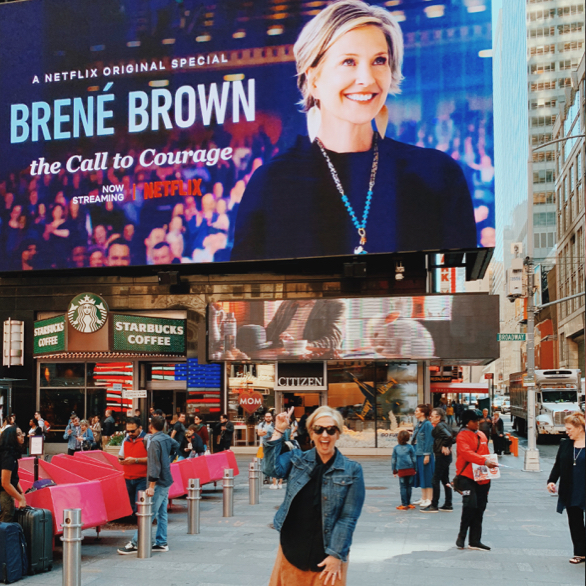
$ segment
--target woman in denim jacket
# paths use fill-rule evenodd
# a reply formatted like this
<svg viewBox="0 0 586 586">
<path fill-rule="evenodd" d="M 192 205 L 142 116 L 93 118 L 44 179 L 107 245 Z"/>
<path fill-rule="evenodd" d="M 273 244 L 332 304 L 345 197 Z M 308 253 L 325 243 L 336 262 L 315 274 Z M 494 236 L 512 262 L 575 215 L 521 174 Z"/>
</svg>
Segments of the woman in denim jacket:
<svg viewBox="0 0 586 586">
<path fill-rule="evenodd" d="M 291 411 L 277 415 L 273 436 L 264 449 L 264 475 L 288 479 L 285 498 L 274 519 L 274 526 L 280 533 L 280 546 L 269 586 L 321 586 L 329 583 L 344 586 L 346 582 L 348 556 L 354 530 L 364 502 L 365 494 L 364 480 L 361 466 L 343 456 L 335 447 L 343 428 L 343 421 L 339 412 L 329 407 L 324 406 L 317 409 L 307 420 L 307 428 L 315 447 L 307 452 L 295 449 L 282 454 L 284 433 L 288 428 Z"/>
<path fill-rule="evenodd" d="M 433 426 L 429 420 L 431 409 L 430 405 L 420 404 L 415 411 L 415 416 L 418 421 L 413 433 L 411 443 L 415 448 L 417 462 L 414 486 L 422 488 L 422 498 L 418 501 L 414 502 L 415 505 L 419 504 L 423 509 L 431 504 L 433 490 L 432 485 L 432 479 L 434 468 L 433 444 L 434 440 L 432 434 Z"/>
</svg>

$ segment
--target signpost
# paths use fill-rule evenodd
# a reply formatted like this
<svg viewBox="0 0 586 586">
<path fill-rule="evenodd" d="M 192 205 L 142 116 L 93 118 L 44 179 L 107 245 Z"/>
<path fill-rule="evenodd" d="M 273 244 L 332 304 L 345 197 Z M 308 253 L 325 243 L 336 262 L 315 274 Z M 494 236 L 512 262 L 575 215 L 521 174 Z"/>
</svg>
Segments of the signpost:
<svg viewBox="0 0 586 586">
<path fill-rule="evenodd" d="M 126 390 L 122 392 L 125 399 L 138 399 L 147 398 L 147 390 Z"/>
<path fill-rule="evenodd" d="M 512 341 L 526 341 L 526 333 L 498 333 L 497 336 L 497 341 L 501 342 Z"/>
</svg>

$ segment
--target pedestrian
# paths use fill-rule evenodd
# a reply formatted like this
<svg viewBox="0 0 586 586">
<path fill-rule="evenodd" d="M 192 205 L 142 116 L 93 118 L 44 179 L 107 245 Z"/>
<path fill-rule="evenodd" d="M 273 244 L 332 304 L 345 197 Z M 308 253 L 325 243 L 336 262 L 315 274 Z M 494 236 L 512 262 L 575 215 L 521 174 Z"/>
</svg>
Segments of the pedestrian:
<svg viewBox="0 0 586 586">
<path fill-rule="evenodd" d="M 453 405 L 454 407 L 454 415 L 456 423 L 456 425 L 460 426 L 461 418 L 462 406 L 458 398 Z"/>
<path fill-rule="evenodd" d="M 65 429 L 63 438 L 68 441 L 67 446 L 68 444 L 67 454 L 71 456 L 79 449 L 78 444 L 78 438 L 81 433 L 80 420 L 78 416 L 73 414 Z"/>
<path fill-rule="evenodd" d="M 187 458 L 192 458 L 201 456 L 205 454 L 206 448 L 201 437 L 197 434 L 196 430 L 197 426 L 194 424 L 190 425 L 186 431 L 186 445 L 184 449 Z"/>
<path fill-rule="evenodd" d="M 479 421 L 479 429 L 487 438 L 491 438 L 492 432 L 492 423 L 493 425 L 492 419 L 488 414 L 488 409 L 482 409 L 482 416 Z"/>
<path fill-rule="evenodd" d="M 496 410 L 493 415 L 491 433 L 491 437 L 493 444 L 494 453 L 498 455 L 502 455 L 505 450 L 506 446 L 506 439 L 504 435 L 504 424 L 502 419 L 500 419 L 500 413 Z"/>
<path fill-rule="evenodd" d="M 452 426 L 453 426 L 454 418 L 454 403 L 452 402 L 446 409 L 446 417 L 447 425 Z"/>
<path fill-rule="evenodd" d="M 416 472 L 414 480 L 414 487 L 420 487 L 422 490 L 422 498 L 412 504 L 419 505 L 424 508 L 430 505 L 433 491 L 431 483 L 434 469 L 433 442 L 432 432 L 433 427 L 428 418 L 431 411 L 430 405 L 420 404 L 415 410 L 414 414 L 418 422 L 414 430 L 411 442 L 415 449 L 417 459 Z"/>
<path fill-rule="evenodd" d="M 453 437 L 451 427 L 444 421 L 445 415 L 443 409 L 434 409 L 431 414 L 430 421 L 433 426 L 432 436 L 434 440 L 433 449 L 435 464 L 434 473 L 432 479 L 432 483 L 433 495 L 431 503 L 428 507 L 422 508 L 420 512 L 435 513 L 439 511 L 446 512 L 453 512 L 452 497 L 452 491 L 450 483 L 449 470 L 452 459 L 452 451 Z M 445 501 L 443 506 L 439 508 L 440 488 L 443 484 L 445 495 Z"/>
<path fill-rule="evenodd" d="M 153 416 L 149 429 L 152 435 L 147 450 L 147 472 L 148 486 L 145 493 L 152 498 L 152 521 L 157 520 L 157 529 L 152 552 L 168 552 L 167 531 L 168 518 L 167 511 L 169 487 L 174 483 L 170 467 L 172 453 L 177 451 L 179 444 L 172 438 L 163 432 L 164 420 L 161 416 Z M 124 555 L 137 553 L 138 530 L 125 547 L 117 550 L 119 554 Z"/>
<path fill-rule="evenodd" d="M 554 466 L 550 474 L 547 487 L 550 493 L 556 494 L 556 484 L 559 480 L 557 512 L 561 514 L 566 508 L 573 548 L 574 556 L 568 561 L 572 564 L 580 564 L 585 562 L 586 552 L 585 505 L 586 466 L 585 445 L 585 415 L 578 411 L 571 414 L 565 418 L 565 427 L 568 438 L 560 443 Z"/>
<path fill-rule="evenodd" d="M 185 423 L 186 417 L 185 413 L 180 412 L 177 419 L 172 428 L 170 435 L 179 445 L 181 451 L 181 446 L 185 447 L 185 434 L 186 430 Z M 187 455 L 186 457 L 180 450 L 178 453 L 178 460 L 186 459 Z"/>
<path fill-rule="evenodd" d="M 209 435 L 207 426 L 199 415 L 195 415 L 194 420 L 195 432 L 201 439 L 207 451 L 209 442 Z"/>
<path fill-rule="evenodd" d="M 21 458 L 25 437 L 21 430 L 15 426 L 9 426 L 4 430 L 0 439 L 0 466 L 1 470 L 0 483 L 0 522 L 5 523 L 10 523 L 15 521 L 15 500 L 19 503 L 19 508 L 23 508 L 27 506 L 25 495 L 23 490 L 20 484 L 18 471 L 19 469 L 18 460 Z"/>
<path fill-rule="evenodd" d="M 45 422 L 41 415 L 39 411 L 34 412 L 34 417 L 37 423 L 37 424 L 40 428 L 43 435 L 46 435 L 47 431 Z"/>
<path fill-rule="evenodd" d="M 234 431 L 233 423 L 229 421 L 229 418 L 227 414 L 222 414 L 220 417 L 220 423 L 216 425 L 214 431 L 216 439 L 216 443 L 218 447 L 218 451 L 223 451 L 228 450 L 231 448 Z"/>
<path fill-rule="evenodd" d="M 349 551 L 354 531 L 364 503 L 365 489 L 362 468 L 359 464 L 346 458 L 334 447 L 343 430 L 343 420 L 340 413 L 331 407 L 321 406 L 307 420 L 307 428 L 315 445 L 314 449 L 304 452 L 297 448 L 282 454 L 284 432 L 288 429 L 293 409 L 277 415 L 273 434 L 265 449 L 264 473 L 270 476 L 288 479 L 285 498 L 274 518 L 273 526 L 280 532 L 280 546 L 268 586 L 316 586 L 328 583 L 345 586 Z"/>
<path fill-rule="evenodd" d="M 94 437 L 88 421 L 84 419 L 80 421 L 80 432 L 77 438 L 78 444 L 76 451 L 86 451 L 91 450 L 94 443 Z"/>
<path fill-rule="evenodd" d="M 496 468 L 497 464 L 486 458 L 490 454 L 488 448 L 488 440 L 484 433 L 478 429 L 480 417 L 475 410 L 466 410 L 462 416 L 462 423 L 463 427 L 457 435 L 457 459 L 456 464 L 457 484 L 455 488 L 463 495 L 463 506 L 459 532 L 456 543 L 457 547 L 462 550 L 465 546 L 465 542 L 469 529 L 469 548 L 484 551 L 490 551 L 490 547 L 481 543 L 483 516 L 487 505 L 490 486 L 490 480 L 474 482 L 472 464 L 484 465 L 490 468 Z"/>
<path fill-rule="evenodd" d="M 102 443 L 101 445 L 102 430 L 99 416 L 93 416 L 91 429 L 94 436 L 94 445 L 93 449 L 98 450 L 96 449 L 101 449 Z"/>
<path fill-rule="evenodd" d="M 397 439 L 398 444 L 393 450 L 391 464 L 393 475 L 399 477 L 401 501 L 401 505 L 395 507 L 400 510 L 416 509 L 415 505 L 411 505 L 412 488 L 413 480 L 416 473 L 416 455 L 414 447 L 408 443 L 411 434 L 406 430 L 399 431 Z"/>
<path fill-rule="evenodd" d="M 111 409 L 105 409 L 105 418 L 102 427 L 102 449 L 109 443 L 111 436 L 113 436 L 115 432 L 115 421 Z"/>
<path fill-rule="evenodd" d="M 36 420 L 34 418 L 30 420 L 29 424 L 30 428 L 27 435 L 29 437 L 35 436 L 39 436 L 43 435 L 42 429 L 41 429 Z"/>
<path fill-rule="evenodd" d="M 136 515 L 137 509 L 136 503 L 138 491 L 146 490 L 147 484 L 147 450 L 145 444 L 145 439 L 146 435 L 140 424 L 140 420 L 136 417 L 129 417 L 126 422 L 126 437 L 122 443 L 118 456 L 118 460 L 123 467 L 124 477 L 133 515 Z"/>
<path fill-rule="evenodd" d="M 264 456 L 264 448 L 268 440 L 269 442 L 274 431 L 273 417 L 272 413 L 267 411 L 264 415 L 263 421 L 261 421 L 257 427 L 257 434 L 260 438 L 261 446 L 256 456 L 262 459 Z M 270 489 L 282 489 L 282 479 L 278 482 L 276 477 L 273 477 Z M 265 476 L 265 482 L 269 484 L 270 478 Z"/>
</svg>

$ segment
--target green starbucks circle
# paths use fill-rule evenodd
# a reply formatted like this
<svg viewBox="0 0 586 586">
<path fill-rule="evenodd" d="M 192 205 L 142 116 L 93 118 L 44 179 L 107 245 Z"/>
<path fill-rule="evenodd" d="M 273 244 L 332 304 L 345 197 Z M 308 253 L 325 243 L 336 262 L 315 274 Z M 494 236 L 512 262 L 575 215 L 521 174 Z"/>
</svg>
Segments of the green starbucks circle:
<svg viewBox="0 0 586 586">
<path fill-rule="evenodd" d="M 93 333 L 101 329 L 106 322 L 107 316 L 109 311 L 107 303 L 100 296 L 90 293 L 84 293 L 77 296 L 70 302 L 67 313 L 69 322 L 72 327 L 78 331 L 84 333 Z"/>
</svg>

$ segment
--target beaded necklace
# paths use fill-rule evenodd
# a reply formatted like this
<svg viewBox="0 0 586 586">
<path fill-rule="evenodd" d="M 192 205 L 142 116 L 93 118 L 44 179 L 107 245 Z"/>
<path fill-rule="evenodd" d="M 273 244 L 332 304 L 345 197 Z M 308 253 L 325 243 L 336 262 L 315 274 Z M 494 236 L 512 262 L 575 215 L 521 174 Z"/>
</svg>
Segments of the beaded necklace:
<svg viewBox="0 0 586 586">
<path fill-rule="evenodd" d="M 366 254 L 367 252 L 364 248 L 366 241 L 366 226 L 369 213 L 378 166 L 378 160 L 379 156 L 378 149 L 377 134 L 375 131 L 373 142 L 373 150 L 374 152 L 369 184 L 365 205 L 362 216 L 362 220 L 360 223 L 343 188 L 337 172 L 320 139 L 316 137 L 316 142 L 320 149 L 326 161 L 335 184 L 340 194 L 343 203 L 359 235 L 359 246 L 354 248 L 354 254 Z"/>
</svg>

